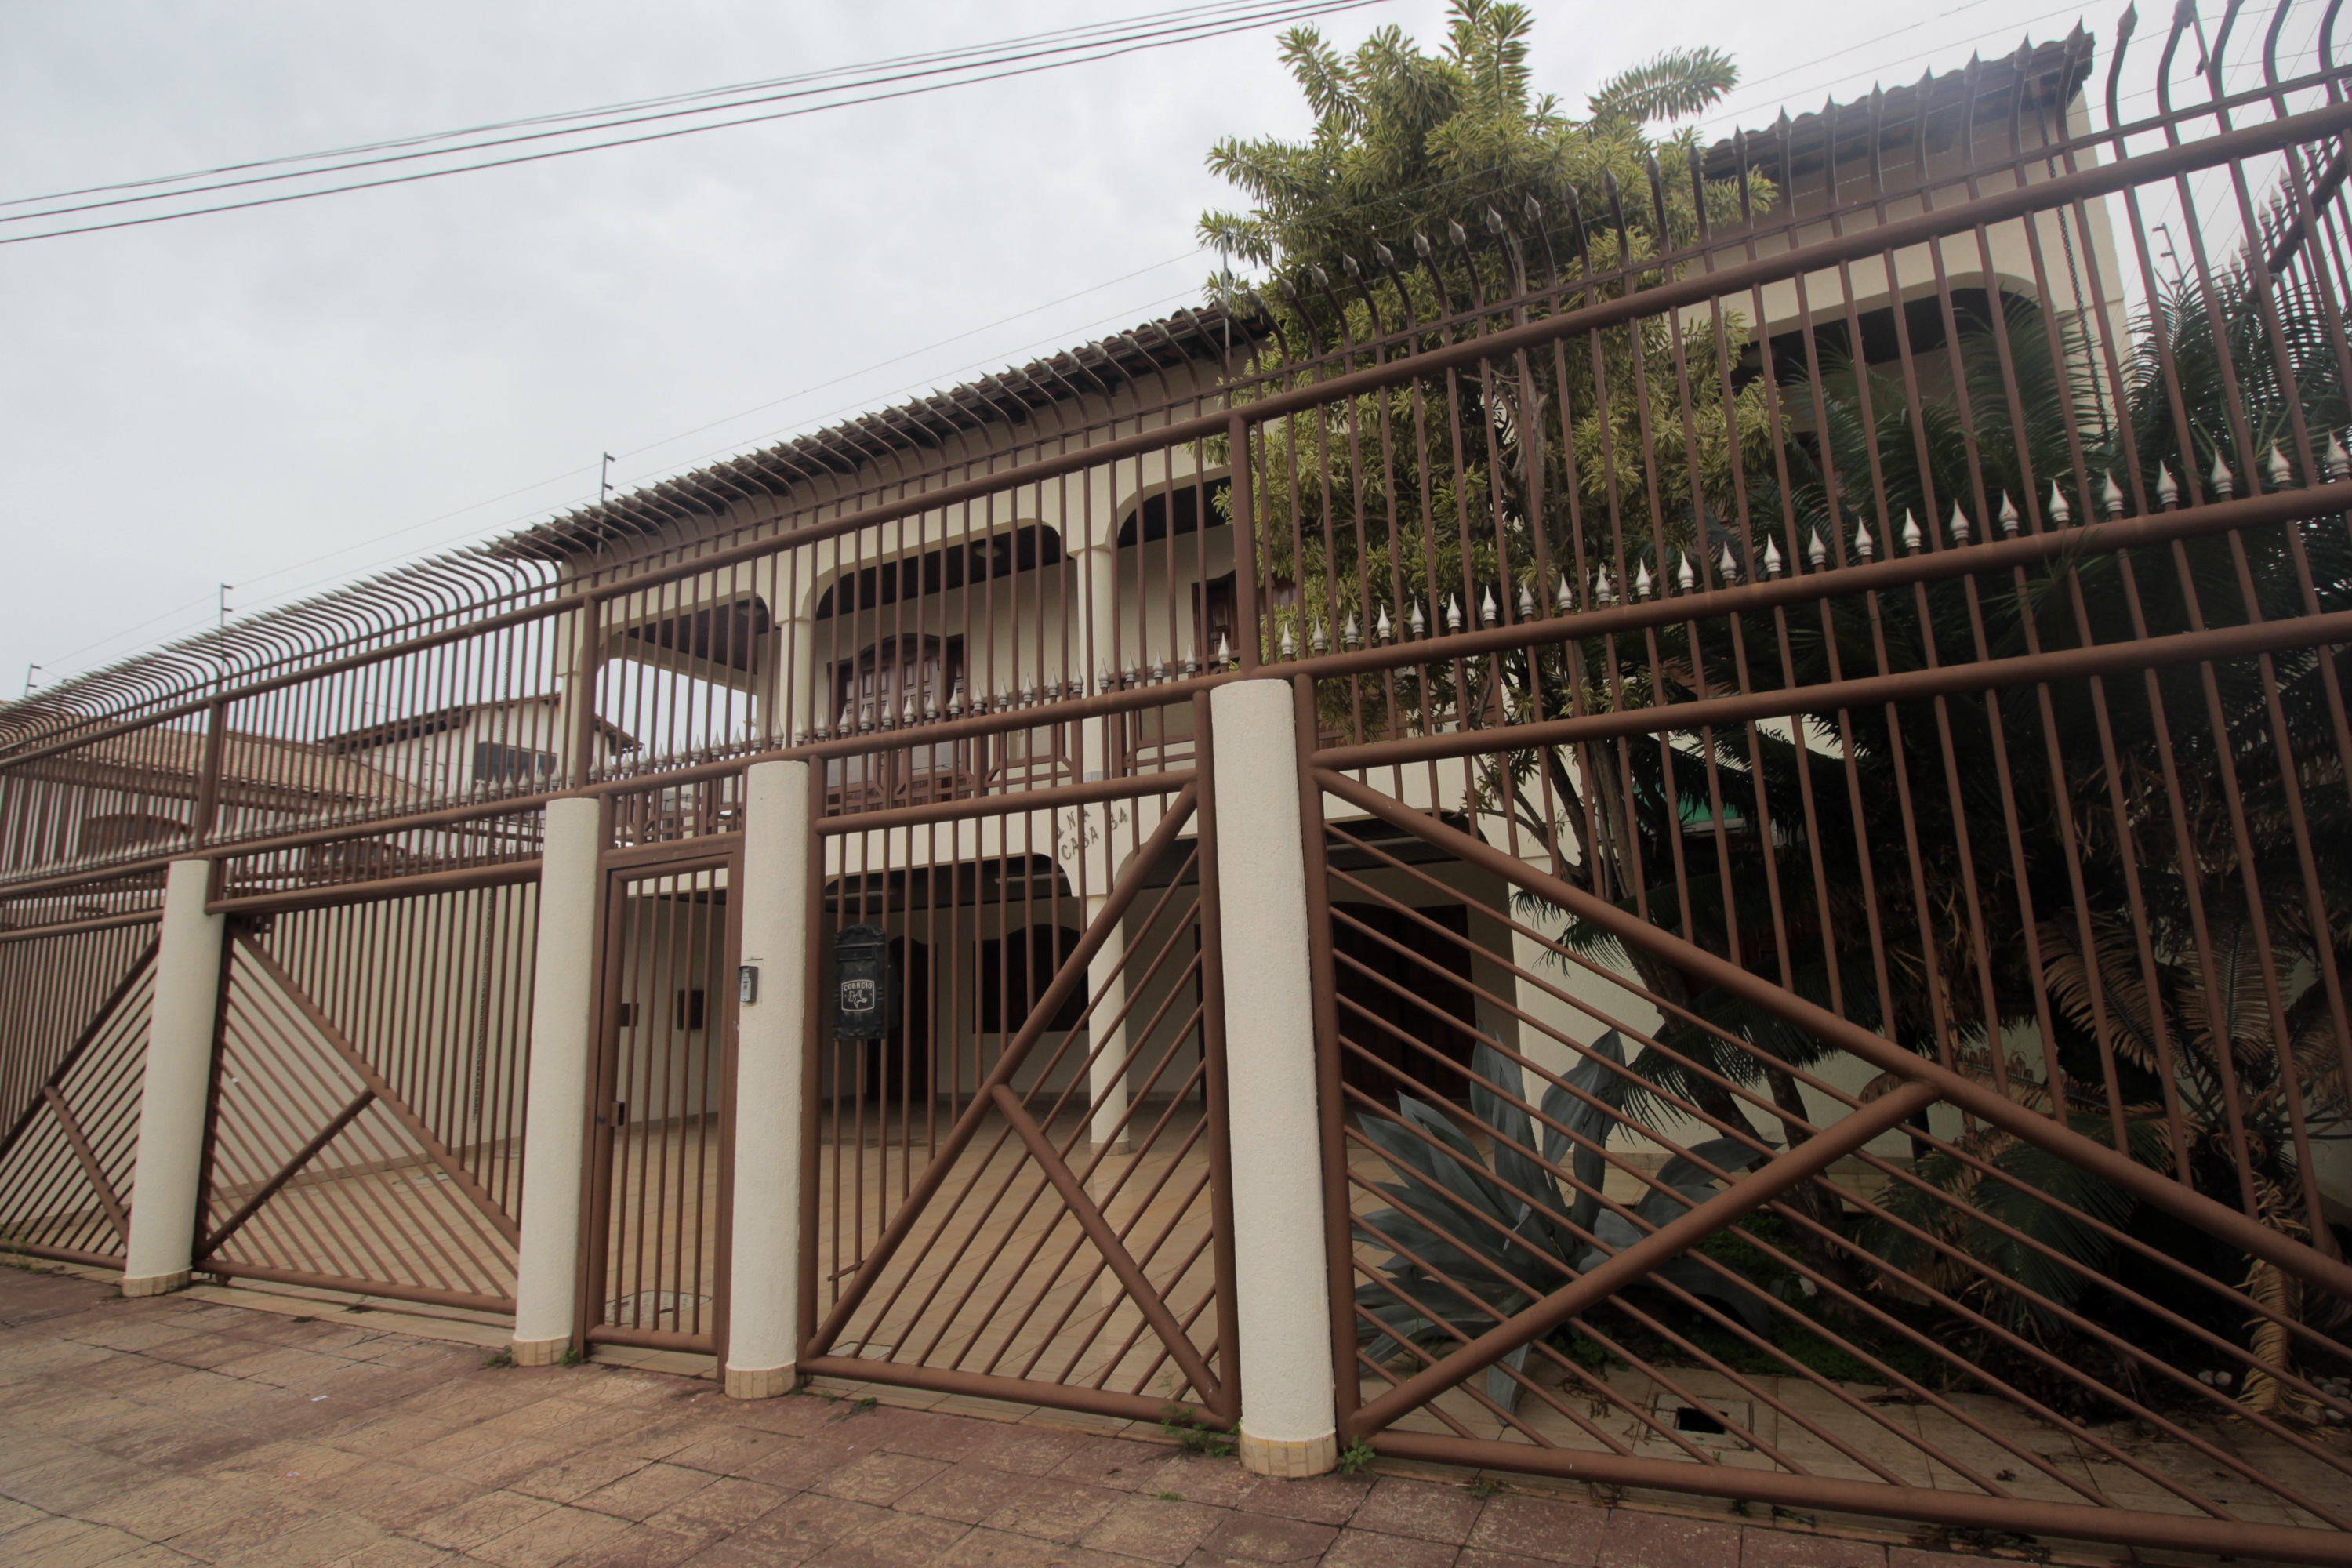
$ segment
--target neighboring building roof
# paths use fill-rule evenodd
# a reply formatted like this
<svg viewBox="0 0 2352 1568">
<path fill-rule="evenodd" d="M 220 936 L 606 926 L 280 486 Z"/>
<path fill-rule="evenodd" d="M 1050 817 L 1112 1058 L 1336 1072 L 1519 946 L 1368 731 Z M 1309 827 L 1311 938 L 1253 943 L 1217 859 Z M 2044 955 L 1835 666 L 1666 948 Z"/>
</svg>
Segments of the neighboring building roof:
<svg viewBox="0 0 2352 1568">
<path fill-rule="evenodd" d="M 1266 324 L 1214 305 L 1184 310 L 1100 341 L 669 479 L 551 520 L 490 543 L 488 553 L 512 559 L 563 561 L 628 541 L 656 536 L 687 521 L 714 518 L 751 494 L 780 496 L 814 479 L 845 477 L 884 458 L 940 449 L 951 440 L 995 426 L 1010 429 L 1051 406 L 1089 395 L 1107 395 L 1178 367 L 1247 353 Z"/>
<path fill-rule="evenodd" d="M 323 750 L 340 755 L 420 739 L 462 728 L 481 711 L 559 704 L 561 698 L 556 694 L 542 694 L 532 697 L 449 706 L 421 714 L 382 721 L 326 737 L 317 743 Z M 600 715 L 596 721 L 598 730 L 611 744 L 616 755 L 636 751 L 642 743 Z"/>
<path fill-rule="evenodd" d="M 395 804 L 418 797 L 417 788 L 388 773 L 314 744 L 231 730 L 223 736 L 222 799 L 226 804 L 291 812 L 315 811 L 334 805 Z M 57 779 L 95 790 L 119 790 L 145 797 L 194 799 L 206 736 L 200 731 L 165 727 L 105 737 L 73 752 L 26 764 L 19 776 Z"/>
</svg>

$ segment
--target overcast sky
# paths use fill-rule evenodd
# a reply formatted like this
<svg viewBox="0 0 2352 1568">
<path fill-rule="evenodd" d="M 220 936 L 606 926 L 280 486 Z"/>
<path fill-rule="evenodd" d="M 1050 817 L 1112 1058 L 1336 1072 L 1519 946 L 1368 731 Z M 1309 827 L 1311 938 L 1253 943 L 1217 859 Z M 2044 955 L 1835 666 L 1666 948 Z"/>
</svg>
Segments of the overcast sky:
<svg viewBox="0 0 2352 1568">
<path fill-rule="evenodd" d="M 0 247 L 1 696 L 16 697 L 32 662 L 43 685 L 212 624 L 216 583 L 238 609 L 282 601 L 593 499 L 602 451 L 629 487 L 1148 319 L 1195 300 L 1212 260 L 1193 248 L 1198 213 L 1229 198 L 1202 165 L 1217 136 L 1300 133 L 1309 117 L 1277 65 L 1272 29 L 893 102 L 318 201 Z M 885 58 L 1166 8 L 1173 0 L 775 4 L 773 0 L 408 0 L 396 6 L 320 5 L 314 0 L 0 0 L 0 199 Z M 1945 68 L 2086 24 L 2105 41 L 2121 7 L 2053 9 L 2034 0 L 1685 0 L 1668 8 L 1536 0 L 1535 80 L 1575 104 L 1603 77 L 1675 45 L 1706 41 L 1733 52 L 1747 80 L 1711 131 Z M 1388 23 L 1434 44 L 1442 4 L 1386 0 L 1321 24 L 1343 47 Z"/>
</svg>

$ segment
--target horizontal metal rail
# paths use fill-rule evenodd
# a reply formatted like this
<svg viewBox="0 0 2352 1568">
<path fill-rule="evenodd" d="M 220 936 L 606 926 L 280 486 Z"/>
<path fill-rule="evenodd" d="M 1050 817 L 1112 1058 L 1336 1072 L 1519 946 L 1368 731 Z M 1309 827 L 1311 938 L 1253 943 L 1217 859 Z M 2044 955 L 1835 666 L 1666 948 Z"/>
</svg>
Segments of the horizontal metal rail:
<svg viewBox="0 0 2352 1568">
<path fill-rule="evenodd" d="M 1336 746 L 1315 754 L 1318 765 L 1339 770 L 1357 770 L 1669 731 L 1740 724 L 1762 720 L 2071 679 L 2091 679 L 2352 641 L 2352 610 L 1969 662 L 1736 695 L 1603 710 L 1563 719 Z"/>
<path fill-rule="evenodd" d="M 541 875 L 541 862 L 534 858 L 488 866 L 335 883 L 288 891 L 241 895 L 207 900 L 206 910 L 212 914 L 286 912 L 298 910 L 343 906 L 535 881 Z"/>
<path fill-rule="evenodd" d="M 512 1298 L 436 1289 L 381 1280 L 372 1280 L 206 1258 L 194 1265 L 195 1271 L 231 1279 L 248 1279 L 355 1295 L 471 1310 L 495 1315 L 512 1315 L 516 1306 Z"/>
<path fill-rule="evenodd" d="M 0 943 L 50 938 L 79 932 L 103 931 L 137 925 L 159 923 L 163 915 L 159 909 L 110 916 L 92 917 L 47 925 L 0 931 Z"/>
<path fill-rule="evenodd" d="M 1130 775 L 1034 790 L 946 800 L 917 805 L 836 815 L 820 818 L 813 825 L 819 835 L 842 836 L 915 826 L 1047 812 L 1076 805 L 1180 794 L 1198 782 L 1195 769 L 1179 769 L 1159 773 Z"/>
</svg>

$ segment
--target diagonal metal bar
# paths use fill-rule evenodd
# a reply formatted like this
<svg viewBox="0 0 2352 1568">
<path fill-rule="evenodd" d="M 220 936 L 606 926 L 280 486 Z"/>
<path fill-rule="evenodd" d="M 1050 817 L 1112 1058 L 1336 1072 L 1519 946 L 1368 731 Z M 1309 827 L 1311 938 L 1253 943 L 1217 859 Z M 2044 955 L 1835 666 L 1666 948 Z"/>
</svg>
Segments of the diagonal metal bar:
<svg viewBox="0 0 2352 1568">
<path fill-rule="evenodd" d="M 1927 1084 L 1913 1083 L 1895 1089 L 1761 1167 L 1604 1262 L 1362 1406 L 1347 1419 L 1351 1436 L 1375 1431 L 1624 1289 L 1721 1229 L 1794 1187 L 1937 1100 L 1940 1094 Z"/>
<path fill-rule="evenodd" d="M 1040 1128 L 1008 1085 L 999 1083 L 992 1096 L 1112 1271 L 1204 1401 L 1214 1402 L 1221 1385 L 1155 1289 Z"/>
<path fill-rule="evenodd" d="M 389 1083 L 335 1026 L 282 966 L 247 933 L 240 931 L 235 939 L 300 1013 L 419 1144 L 421 1149 L 510 1244 L 520 1244 L 519 1226 L 410 1108 Z"/>
<path fill-rule="evenodd" d="M 2275 1265 L 2300 1280 L 2352 1301 L 2352 1268 L 2016 1101 L 1884 1037 L 1588 892 L 1339 773 L 1318 768 L 1316 780 L 1326 792 L 1557 905 L 1712 985 L 1744 999 L 1884 1070 L 1935 1089 L 1938 1097 L 2036 1147 L 2070 1162 L 2241 1250 Z"/>
<path fill-rule="evenodd" d="M 128 1215 L 62 1092 L 54 1084 L 45 1085 L 41 1094 L 57 1116 L 70 1148 L 119 1237 L 128 1244 Z"/>
<path fill-rule="evenodd" d="M 858 1267 L 857 1271 L 826 1316 L 818 1324 L 803 1356 L 824 1354 L 869 1292 L 995 1104 L 993 1092 L 1012 1079 L 1065 1000 L 1083 980 L 1091 961 L 1143 889 L 1158 860 L 1192 816 L 1197 802 L 1197 785 L 1186 785 L 1150 838 L 1136 853 L 1125 875 L 1108 896 L 1103 908 L 1036 1001 L 1020 1033 L 1006 1046 L 987 1082 L 982 1084 Z"/>
<path fill-rule="evenodd" d="M 151 941 L 90 1018 L 90 1020 L 44 1081 L 45 1088 L 60 1084 L 152 964 L 159 944 Z M 0 1137 L 0 1155 L 5 1155 L 30 1124 L 44 1102 L 37 1098 L 25 1107 L 4 1137 Z"/>
<path fill-rule="evenodd" d="M 373 1089 L 364 1089 L 294 1154 L 287 1163 L 251 1194 L 229 1218 L 203 1239 L 198 1254 L 205 1256 L 215 1250 L 353 1121 L 378 1097 Z"/>
</svg>

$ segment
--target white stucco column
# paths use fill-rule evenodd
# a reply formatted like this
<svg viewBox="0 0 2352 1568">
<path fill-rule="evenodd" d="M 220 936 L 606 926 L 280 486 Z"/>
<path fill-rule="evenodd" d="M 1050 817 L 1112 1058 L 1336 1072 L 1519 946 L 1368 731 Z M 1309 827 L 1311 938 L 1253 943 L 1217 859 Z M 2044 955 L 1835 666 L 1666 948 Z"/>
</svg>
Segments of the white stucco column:
<svg viewBox="0 0 2352 1568">
<path fill-rule="evenodd" d="M 148 1047 L 144 1065 L 122 1294 L 130 1298 L 159 1295 L 182 1288 L 189 1281 L 202 1173 L 204 1134 L 219 1002 L 226 917 L 205 913 L 213 868 L 207 860 L 181 860 L 169 866 L 155 961 Z"/>
<path fill-rule="evenodd" d="M 813 664 L 814 658 L 814 623 L 808 615 L 795 615 L 789 622 L 780 641 L 782 658 L 772 686 L 772 708 L 764 724 L 772 744 L 782 746 L 822 721 L 829 726 L 835 715 L 829 710 L 830 696 Z"/>
<path fill-rule="evenodd" d="M 809 931 L 810 832 L 813 805 L 811 766 L 803 761 L 757 763 L 748 771 L 741 889 L 741 963 L 756 972 L 755 994 L 739 1007 L 729 1325 L 725 1388 L 730 1396 L 750 1399 L 782 1395 L 794 1386 L 800 1275 L 802 1170 Z"/>
<path fill-rule="evenodd" d="M 1242 1395 L 1240 1454 L 1245 1467 L 1258 1473 L 1298 1478 L 1329 1471 L 1337 1464 L 1335 1386 L 1326 1247 L 1300 793 L 1292 688 L 1280 679 L 1252 679 L 1216 688 L 1211 697 L 1217 867 L 1220 881 Z"/>
<path fill-rule="evenodd" d="M 596 1038 L 595 994 L 602 808 L 594 799 L 565 798 L 548 803 L 544 831 L 532 1006 L 513 1355 L 519 1365 L 547 1365 L 560 1360 L 570 1344 L 575 1312 L 587 1114 Z"/>
<path fill-rule="evenodd" d="M 1118 677 L 1123 658 L 1118 639 L 1117 551 L 1107 543 L 1095 543 L 1077 553 L 1087 605 L 1076 644 L 1078 669 L 1089 691 L 1100 689 L 1103 676 Z M 1080 724 L 1081 775 L 1087 780 L 1102 778 L 1109 769 L 1108 727 L 1123 720 L 1097 721 Z"/>
<path fill-rule="evenodd" d="M 549 747 L 559 756 L 558 776 L 573 784 L 583 782 L 597 759 L 597 749 L 592 742 L 584 757 L 581 756 L 582 704 L 593 706 L 595 700 L 594 650 L 582 646 L 589 617 L 605 613 L 601 605 L 584 611 L 570 612 L 552 617 L 551 635 L 560 674 L 557 683 L 557 700 L 552 709 L 553 733 L 548 738 Z"/>
<path fill-rule="evenodd" d="M 1123 929 L 1112 931 L 1089 963 L 1087 994 L 1093 1009 L 1089 1018 L 1089 1047 L 1093 1053 L 1089 1072 L 1089 1100 L 1097 1103 L 1091 1134 L 1094 1144 L 1114 1143 L 1114 1152 L 1127 1153 L 1131 1146 L 1130 1130 L 1121 1125 L 1129 1106 L 1128 1030 L 1121 1016 L 1126 1007 L 1125 935 Z M 1087 922 L 1090 928 L 1108 901 L 1107 897 L 1090 896 L 1084 900 Z"/>
</svg>

